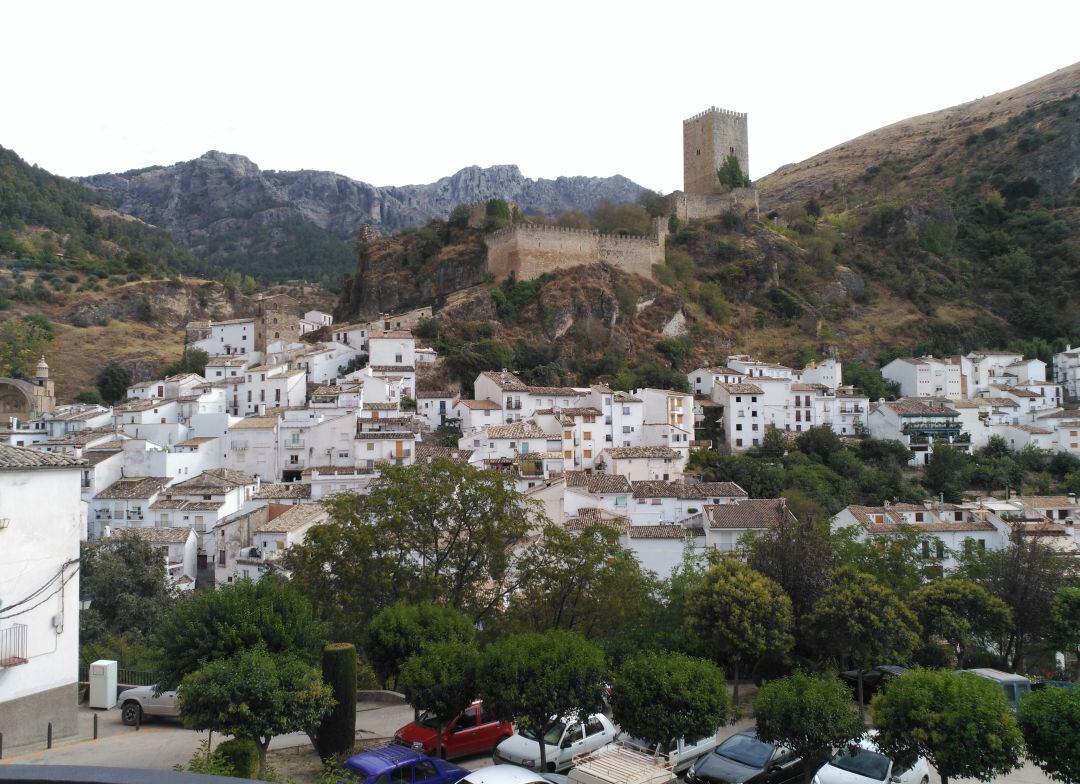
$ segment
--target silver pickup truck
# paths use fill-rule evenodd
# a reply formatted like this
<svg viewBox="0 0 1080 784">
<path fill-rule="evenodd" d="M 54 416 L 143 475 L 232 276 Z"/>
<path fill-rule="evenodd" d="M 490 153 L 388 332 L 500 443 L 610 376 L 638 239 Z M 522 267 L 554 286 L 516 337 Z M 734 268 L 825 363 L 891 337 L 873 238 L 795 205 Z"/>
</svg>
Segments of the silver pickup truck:
<svg viewBox="0 0 1080 784">
<path fill-rule="evenodd" d="M 118 701 L 121 711 L 121 720 L 124 725 L 133 726 L 140 723 L 142 719 L 149 716 L 179 718 L 177 694 L 175 690 L 165 691 L 155 697 L 155 686 L 140 686 L 124 690 L 119 694 Z"/>
</svg>

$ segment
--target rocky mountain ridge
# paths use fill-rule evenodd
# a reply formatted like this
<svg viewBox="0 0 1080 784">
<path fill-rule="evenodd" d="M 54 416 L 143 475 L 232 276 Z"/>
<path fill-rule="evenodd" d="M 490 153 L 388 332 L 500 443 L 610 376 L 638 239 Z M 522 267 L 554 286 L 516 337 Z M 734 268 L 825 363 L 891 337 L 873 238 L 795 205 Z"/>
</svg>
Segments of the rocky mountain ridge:
<svg viewBox="0 0 1080 784">
<path fill-rule="evenodd" d="M 264 171 L 243 155 L 211 151 L 194 160 L 116 174 L 101 174 L 78 179 L 83 185 L 110 198 L 119 210 L 168 231 L 181 245 L 210 262 L 270 280 L 301 277 L 331 283 L 350 266 L 352 239 L 363 225 L 387 234 L 437 218 L 446 218 L 455 206 L 497 198 L 517 203 L 524 212 L 553 213 L 571 209 L 588 211 L 603 201 L 623 202 L 635 200 L 643 189 L 625 177 L 560 177 L 556 179 L 528 179 L 517 166 L 468 167 L 430 184 L 379 187 L 329 171 Z"/>
</svg>

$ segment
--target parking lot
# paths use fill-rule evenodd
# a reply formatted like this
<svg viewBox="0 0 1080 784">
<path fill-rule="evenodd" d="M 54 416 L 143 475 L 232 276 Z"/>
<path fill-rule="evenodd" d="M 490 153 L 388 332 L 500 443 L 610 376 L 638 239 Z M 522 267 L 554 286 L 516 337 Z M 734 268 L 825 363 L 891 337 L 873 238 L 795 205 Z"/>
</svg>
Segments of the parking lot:
<svg viewBox="0 0 1080 784">
<path fill-rule="evenodd" d="M 52 750 L 45 750 L 44 744 L 5 751 L 0 764 L 38 764 L 99 766 L 170 770 L 175 765 L 185 765 L 209 733 L 186 730 L 175 720 L 148 720 L 138 731 L 121 723 L 119 710 L 93 711 L 84 707 L 79 710 L 79 735 L 75 738 L 57 741 Z M 389 738 L 400 727 L 413 720 L 413 710 L 410 706 L 360 702 L 357 707 L 357 738 Z M 1006 776 L 994 780 L 1003 784 L 1053 784 L 1038 767 L 1029 763 Z M 307 755 L 311 743 L 305 734 L 296 733 L 275 738 L 271 744 L 271 750 L 297 749 L 297 755 Z M 490 755 L 485 754 L 454 761 L 464 767 L 474 770 L 492 764 Z M 721 739 L 753 725 L 752 718 L 721 729 Z M 93 713 L 98 713 L 98 740 L 93 739 Z M 940 784 L 940 778 L 931 770 L 931 784 Z M 972 780 L 953 780 L 954 784 L 977 784 Z"/>
</svg>

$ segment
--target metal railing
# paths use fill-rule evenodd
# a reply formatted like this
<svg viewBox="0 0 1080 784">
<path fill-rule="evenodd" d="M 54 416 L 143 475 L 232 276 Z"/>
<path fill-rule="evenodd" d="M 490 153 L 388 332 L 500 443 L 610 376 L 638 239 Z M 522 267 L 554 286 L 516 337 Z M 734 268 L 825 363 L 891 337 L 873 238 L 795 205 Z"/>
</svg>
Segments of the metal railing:
<svg viewBox="0 0 1080 784">
<path fill-rule="evenodd" d="M 0 668 L 26 664 L 28 660 L 28 627 L 23 624 L 15 624 L 10 627 L 0 630 Z"/>
<path fill-rule="evenodd" d="M 125 668 L 118 668 L 117 673 L 117 683 L 121 685 L 130 686 L 146 686 L 155 685 L 160 678 L 159 674 L 154 671 Z M 78 672 L 78 678 L 80 682 L 89 682 L 89 665 L 85 666 L 80 666 Z"/>
</svg>

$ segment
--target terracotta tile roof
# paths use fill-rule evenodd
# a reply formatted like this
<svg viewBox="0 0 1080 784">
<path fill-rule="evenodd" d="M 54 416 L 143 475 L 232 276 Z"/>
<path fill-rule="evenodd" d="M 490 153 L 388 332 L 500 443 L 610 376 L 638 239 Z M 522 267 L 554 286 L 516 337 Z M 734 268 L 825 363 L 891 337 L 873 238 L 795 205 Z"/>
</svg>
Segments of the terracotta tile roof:
<svg viewBox="0 0 1080 784">
<path fill-rule="evenodd" d="M 416 433 L 410 430 L 404 431 L 366 431 L 358 432 L 355 437 L 356 440 L 401 440 L 406 441 L 415 440 Z"/>
<path fill-rule="evenodd" d="M 193 531 L 190 527 L 126 527 L 116 529 L 112 536 L 130 536 L 151 544 L 185 544 Z"/>
<path fill-rule="evenodd" d="M 121 451 L 117 449 L 96 449 L 83 451 L 83 458 L 89 466 L 95 466 L 104 461 L 117 456 L 121 454 Z"/>
<path fill-rule="evenodd" d="M 0 471 L 9 470 L 14 471 L 19 470 L 79 467 L 87 464 L 85 460 L 73 458 L 63 454 L 45 452 L 35 449 L 0 444 Z"/>
<path fill-rule="evenodd" d="M 496 371 L 486 371 L 481 373 L 482 376 L 492 381 L 505 391 L 518 392 L 525 392 L 529 391 L 529 387 L 517 376 L 513 373 L 504 370 L 500 372 Z"/>
<path fill-rule="evenodd" d="M 613 459 L 653 458 L 658 459 L 678 459 L 681 455 L 670 447 L 655 445 L 642 445 L 626 447 L 610 447 L 603 450 Z"/>
<path fill-rule="evenodd" d="M 712 374 L 743 375 L 745 374 L 726 366 L 710 366 L 708 367 L 704 367 L 697 369 L 703 372 Z"/>
<path fill-rule="evenodd" d="M 618 391 L 620 392 L 615 392 L 613 398 L 615 402 L 624 403 L 642 403 L 641 399 L 626 392 Z"/>
<path fill-rule="evenodd" d="M 73 405 L 71 406 L 63 407 L 50 415 L 49 419 L 61 421 L 83 421 L 97 417 L 103 414 L 109 414 L 109 409 L 95 405 Z"/>
<path fill-rule="evenodd" d="M 415 457 L 415 461 L 429 463 L 435 459 L 448 459 L 460 463 L 468 463 L 473 453 L 472 449 L 463 449 L 431 444 L 421 444 L 416 447 Z"/>
<path fill-rule="evenodd" d="M 136 412 L 140 412 L 167 405 L 174 401 L 156 398 L 145 400 L 138 400 L 114 408 L 114 413 L 118 414 Z"/>
<path fill-rule="evenodd" d="M 416 393 L 416 399 L 429 399 L 452 398 L 454 397 L 453 393 L 445 389 L 437 389 L 435 390 L 418 390 Z"/>
<path fill-rule="evenodd" d="M 489 425 L 485 429 L 488 438 L 501 439 L 534 439 L 547 438 L 548 434 L 534 423 L 530 421 L 519 421 L 510 424 L 500 425 Z"/>
<path fill-rule="evenodd" d="M 85 447 L 97 439 L 115 437 L 119 434 L 115 427 L 109 426 L 104 427 L 78 430 L 47 439 L 39 443 L 44 446 L 66 446 Z"/>
<path fill-rule="evenodd" d="M 680 540 L 685 538 L 693 531 L 679 524 L 662 524 L 660 525 L 630 525 L 627 531 L 630 539 L 676 539 Z"/>
<path fill-rule="evenodd" d="M 591 494 L 629 494 L 631 490 L 631 485 L 624 475 L 618 475 L 595 473 L 587 473 L 583 471 L 567 471 L 565 474 L 567 487 L 578 488 L 584 488 Z"/>
<path fill-rule="evenodd" d="M 252 496 L 253 500 L 294 499 L 311 499 L 311 485 L 297 482 L 291 483 L 263 483 L 257 493 Z"/>
<path fill-rule="evenodd" d="M 381 373 L 410 373 L 415 372 L 415 367 L 411 365 L 369 365 L 370 369 L 374 372 Z"/>
<path fill-rule="evenodd" d="M 317 472 L 319 476 L 347 476 L 370 475 L 374 472 L 366 468 L 355 466 L 337 466 L 328 465 L 324 466 L 313 466 L 305 468 L 301 473 L 304 476 L 314 476 Z"/>
<path fill-rule="evenodd" d="M 796 392 L 816 392 L 829 389 L 825 385 L 805 383 L 793 383 L 790 387 L 791 391 Z"/>
<path fill-rule="evenodd" d="M 389 402 L 372 402 L 370 403 L 364 403 L 362 407 L 365 410 L 392 411 L 396 411 L 399 407 L 397 403 Z"/>
<path fill-rule="evenodd" d="M 1016 397 L 1025 398 L 1032 398 L 1037 399 L 1043 397 L 1043 396 L 1029 390 L 1018 387 L 999 386 L 995 388 L 1005 393 L 1010 394 Z"/>
<path fill-rule="evenodd" d="M 578 510 L 577 516 L 566 519 L 563 526 L 567 531 L 578 532 L 588 527 L 599 525 L 609 527 L 620 533 L 625 533 L 630 524 L 628 518 L 593 507 L 586 507 Z"/>
<path fill-rule="evenodd" d="M 457 404 L 473 410 L 501 410 L 502 406 L 498 403 L 488 400 L 482 400 L 460 399 Z"/>
<path fill-rule="evenodd" d="M 746 498 L 747 494 L 738 484 L 730 482 L 709 482 L 705 483 L 674 481 L 651 480 L 631 482 L 634 498 L 675 498 L 687 500 L 703 500 L 711 497 Z"/>
<path fill-rule="evenodd" d="M 263 416 L 256 415 L 246 417 L 235 423 L 229 426 L 229 430 L 254 429 L 270 429 L 278 426 L 279 420 L 277 416 Z"/>
<path fill-rule="evenodd" d="M 217 440 L 217 437 L 193 437 L 174 445 L 177 447 L 196 447 L 209 442 Z"/>
<path fill-rule="evenodd" d="M 147 499 L 160 492 L 168 485 L 170 479 L 166 477 L 124 477 L 97 494 L 94 498 L 106 500 L 141 499 Z"/>
<path fill-rule="evenodd" d="M 910 398 L 906 398 L 893 401 L 886 401 L 883 405 L 891 409 L 901 416 L 930 416 L 953 417 L 957 416 L 957 412 L 944 406 L 920 401 Z"/>
<path fill-rule="evenodd" d="M 874 534 L 894 533 L 904 529 L 913 529 L 930 533 L 967 532 L 993 532 L 997 530 L 992 524 L 978 516 L 966 514 L 967 519 L 959 521 L 942 519 L 938 511 L 954 512 L 961 508 L 947 503 L 939 510 L 936 506 L 928 510 L 922 505 L 896 504 L 887 507 L 850 506 L 846 508 L 868 532 Z M 924 512 L 926 519 L 922 522 L 908 522 L 901 512 Z"/>
<path fill-rule="evenodd" d="M 731 394 L 763 394 L 763 390 L 754 384 L 750 383 L 724 383 L 715 385 Z"/>
<path fill-rule="evenodd" d="M 1050 435 L 1054 432 L 1049 429 L 1027 424 L 1018 424 L 1016 425 L 1011 425 L 1011 427 L 1030 434 L 1037 435 Z"/>
<path fill-rule="evenodd" d="M 210 490 L 229 489 L 249 485 L 253 485 L 257 482 L 254 477 L 239 471 L 228 468 L 216 468 L 207 470 L 196 476 L 172 486 L 169 492 L 193 493 L 203 490 Z"/>
<path fill-rule="evenodd" d="M 576 397 L 585 396 L 587 393 L 571 387 L 553 387 L 529 386 L 525 389 L 529 394 L 534 396 L 565 397 Z"/>
<path fill-rule="evenodd" d="M 371 339 L 409 339 L 414 337 L 410 329 L 393 329 L 391 330 L 383 330 L 371 333 Z"/>
<path fill-rule="evenodd" d="M 289 533 L 297 530 L 305 525 L 324 522 L 329 519 L 329 512 L 320 504 L 300 504 L 292 506 L 284 513 L 273 519 L 256 525 L 253 532 L 262 533 Z"/>
<path fill-rule="evenodd" d="M 703 510 L 707 526 L 712 529 L 760 529 L 772 527 L 783 521 L 794 521 L 795 517 L 786 504 L 785 499 L 749 499 L 730 504 L 714 505 L 704 505 Z"/>
</svg>

